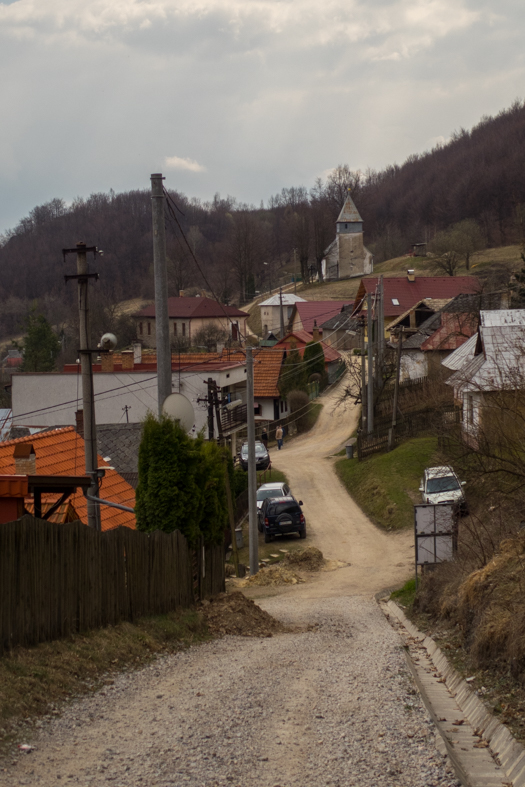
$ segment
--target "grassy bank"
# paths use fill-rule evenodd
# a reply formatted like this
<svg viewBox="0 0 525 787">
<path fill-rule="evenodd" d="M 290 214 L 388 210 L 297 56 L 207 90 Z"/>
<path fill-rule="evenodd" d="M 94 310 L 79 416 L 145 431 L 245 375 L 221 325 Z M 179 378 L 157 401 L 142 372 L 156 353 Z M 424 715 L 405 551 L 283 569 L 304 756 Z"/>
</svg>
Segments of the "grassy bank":
<svg viewBox="0 0 525 787">
<path fill-rule="evenodd" d="M 10 742 L 16 725 L 29 717 L 53 711 L 56 705 L 70 697 L 96 690 L 103 684 L 111 681 L 111 674 L 127 669 L 139 667 L 157 654 L 174 652 L 195 643 L 209 638 L 206 626 L 200 614 L 194 610 L 182 610 L 165 615 L 142 619 L 135 624 L 123 623 L 117 626 L 92 631 L 66 639 L 43 643 L 31 648 L 19 648 L 0 660 L 0 744 Z"/>
<path fill-rule="evenodd" d="M 399 529 L 413 525 L 413 504 L 422 501 L 418 490 L 424 468 L 433 464 L 437 451 L 437 438 L 414 438 L 402 444 L 389 453 L 374 455 L 364 461 L 342 459 L 336 462 L 336 471 L 349 493 L 371 520 L 378 525 L 387 529 Z"/>
</svg>

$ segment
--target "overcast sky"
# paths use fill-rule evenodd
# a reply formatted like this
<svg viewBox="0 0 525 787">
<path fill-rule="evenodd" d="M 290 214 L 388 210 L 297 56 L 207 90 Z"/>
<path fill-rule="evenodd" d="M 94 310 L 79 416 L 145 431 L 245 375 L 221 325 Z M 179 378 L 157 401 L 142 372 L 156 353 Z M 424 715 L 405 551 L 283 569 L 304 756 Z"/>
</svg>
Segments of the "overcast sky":
<svg viewBox="0 0 525 787">
<path fill-rule="evenodd" d="M 168 186 L 207 200 L 218 191 L 257 205 L 285 186 L 309 185 L 339 163 L 348 163 L 352 169 L 381 168 L 446 140 L 455 129 L 472 127 L 483 115 L 494 114 L 524 95 L 524 0 L 314 0 L 0 0 L 0 232 L 14 225 L 35 206 L 58 196 L 68 200 L 98 191 L 149 188 L 149 173 L 163 171 Z"/>
</svg>

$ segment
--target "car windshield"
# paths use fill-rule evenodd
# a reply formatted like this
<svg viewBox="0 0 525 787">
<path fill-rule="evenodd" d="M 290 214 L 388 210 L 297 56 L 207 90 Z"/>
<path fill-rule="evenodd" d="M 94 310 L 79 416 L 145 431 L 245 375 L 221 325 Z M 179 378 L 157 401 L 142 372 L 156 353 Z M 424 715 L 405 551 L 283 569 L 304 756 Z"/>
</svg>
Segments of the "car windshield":
<svg viewBox="0 0 525 787">
<path fill-rule="evenodd" d="M 454 476 L 444 476 L 429 479 L 427 482 L 427 493 L 431 494 L 452 491 L 456 490 L 460 488 L 457 478 Z"/>
<path fill-rule="evenodd" d="M 263 456 L 266 454 L 266 450 L 263 444 L 256 444 L 255 447 L 255 455 L 258 456 Z"/>
<path fill-rule="evenodd" d="M 280 489 L 270 489 L 261 489 L 257 490 L 257 501 L 261 501 L 269 497 L 275 497 L 280 495 L 281 491 Z"/>
<path fill-rule="evenodd" d="M 283 513 L 298 513 L 300 510 L 298 505 L 288 502 L 284 502 L 282 503 L 277 503 L 271 506 L 270 506 L 268 514 L 273 515 L 279 515 Z"/>
</svg>

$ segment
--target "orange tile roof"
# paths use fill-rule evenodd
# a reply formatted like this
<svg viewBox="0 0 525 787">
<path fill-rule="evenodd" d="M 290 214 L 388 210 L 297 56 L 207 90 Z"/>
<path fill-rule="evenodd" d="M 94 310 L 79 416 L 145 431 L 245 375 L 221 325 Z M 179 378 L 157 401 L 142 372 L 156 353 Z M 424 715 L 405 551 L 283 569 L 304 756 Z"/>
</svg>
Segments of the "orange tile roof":
<svg viewBox="0 0 525 787">
<path fill-rule="evenodd" d="M 280 348 L 254 348 L 253 352 L 254 362 L 254 397 L 265 398 L 278 398 L 280 395 L 277 385 L 282 365 L 284 353 L 284 349 Z M 223 358 L 227 353 L 229 359 L 233 362 L 238 362 L 245 363 L 246 357 L 244 352 L 236 351 L 238 352 L 223 350 Z"/>
<path fill-rule="evenodd" d="M 36 473 L 43 475 L 85 475 L 84 441 L 73 427 L 66 427 L 0 443 L 0 474 L 15 474 L 14 449 L 17 444 L 28 442 L 33 445 L 36 455 Z M 135 504 L 135 493 L 132 487 L 114 470 L 107 469 L 101 484 L 100 493 L 101 498 L 133 508 Z M 101 522 L 103 531 L 123 526 L 135 529 L 135 514 L 101 505 Z M 80 489 L 69 498 L 81 521 L 87 524 L 87 501 Z M 98 456 L 98 467 L 109 467 L 108 463 Z"/>
<path fill-rule="evenodd" d="M 59 524 L 69 523 L 80 519 L 78 513 L 68 498 L 53 514 L 47 518 L 47 521 Z M 29 514 L 33 515 L 34 511 L 34 501 L 26 500 L 24 505 L 26 510 Z M 44 515 L 54 503 L 50 500 L 49 502 L 42 504 L 42 511 Z"/>
</svg>

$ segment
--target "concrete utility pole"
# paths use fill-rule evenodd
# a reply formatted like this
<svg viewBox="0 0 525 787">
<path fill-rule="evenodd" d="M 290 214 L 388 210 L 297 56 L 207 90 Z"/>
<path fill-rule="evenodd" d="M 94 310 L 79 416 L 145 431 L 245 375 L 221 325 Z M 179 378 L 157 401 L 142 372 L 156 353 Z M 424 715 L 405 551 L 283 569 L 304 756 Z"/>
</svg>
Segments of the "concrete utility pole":
<svg viewBox="0 0 525 787">
<path fill-rule="evenodd" d="M 282 285 L 280 288 L 279 302 L 280 306 L 280 338 L 282 339 L 284 336 L 284 316 L 283 312 L 282 291 Z"/>
<path fill-rule="evenodd" d="M 297 253 L 297 249 L 295 248 L 293 249 L 294 259 L 294 294 L 296 294 L 297 288 L 296 289 L 297 279 L 297 259 L 296 255 Z"/>
<path fill-rule="evenodd" d="M 151 175 L 152 209 L 153 237 L 154 273 L 155 307 L 155 319 L 157 366 L 158 407 L 159 417 L 162 413 L 162 409 L 165 399 L 172 393 L 171 370 L 171 355 L 169 333 L 168 296 L 166 253 L 165 215 L 165 197 L 163 189 L 163 177 L 160 173 Z"/>
<path fill-rule="evenodd" d="M 365 428 L 368 422 L 367 415 L 367 395 L 366 372 L 366 361 L 365 354 L 366 350 L 365 339 L 365 327 L 363 322 L 361 326 L 361 392 L 362 414 L 362 427 Z"/>
<path fill-rule="evenodd" d="M 257 510 L 256 495 L 257 481 L 256 474 L 255 439 L 254 394 L 253 359 L 252 348 L 247 346 L 246 351 L 247 385 L 247 426 L 248 448 L 248 489 L 249 511 L 249 546 L 250 574 L 254 575 L 259 571 Z"/>
<path fill-rule="evenodd" d="M 369 434 L 373 432 L 374 424 L 374 381 L 373 377 L 374 371 L 373 326 L 372 311 L 372 296 L 370 292 L 367 295 L 367 332 L 368 344 L 367 357 L 368 377 L 367 394 L 368 392 L 367 403 L 367 431 Z"/>
<path fill-rule="evenodd" d="M 78 284 L 80 357 L 83 404 L 83 417 L 86 473 L 93 480 L 88 492 L 91 497 L 98 497 L 97 449 L 92 362 L 92 351 L 89 347 L 90 341 L 88 297 L 88 284 L 90 278 L 98 278 L 98 274 L 90 274 L 87 259 L 87 251 L 97 253 L 96 247 L 87 248 L 85 243 L 81 242 L 76 244 L 76 249 L 63 249 L 64 258 L 69 253 L 76 251 L 77 275 L 65 276 L 66 282 L 71 278 L 76 278 Z M 96 530 L 101 531 L 100 508 L 98 503 L 87 498 L 88 526 Z"/>
</svg>

